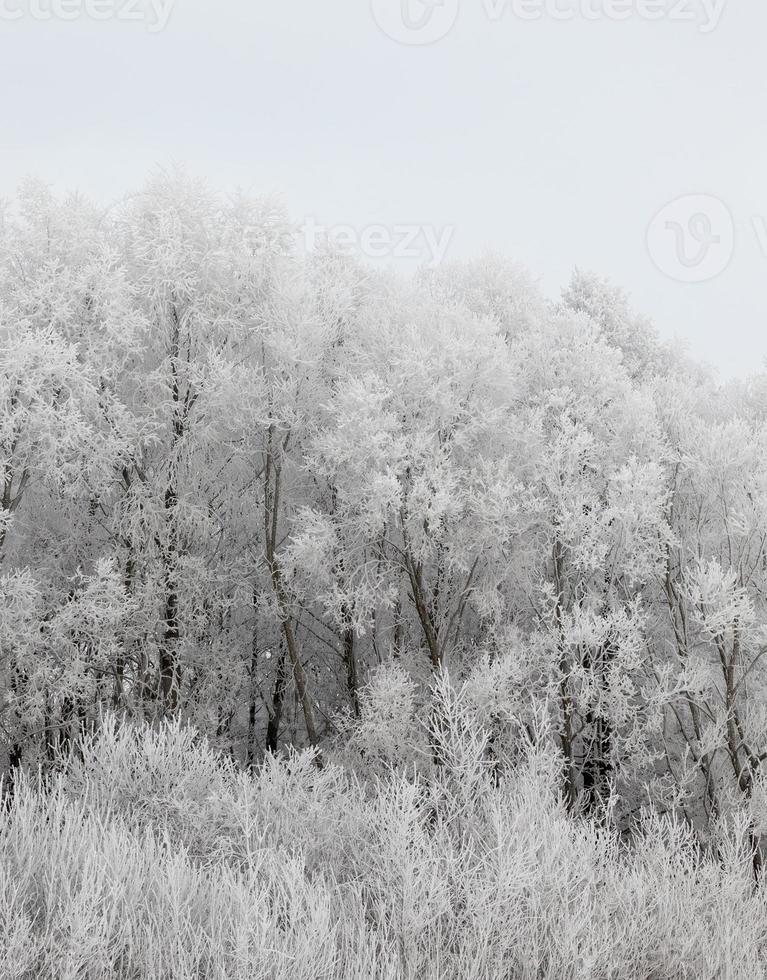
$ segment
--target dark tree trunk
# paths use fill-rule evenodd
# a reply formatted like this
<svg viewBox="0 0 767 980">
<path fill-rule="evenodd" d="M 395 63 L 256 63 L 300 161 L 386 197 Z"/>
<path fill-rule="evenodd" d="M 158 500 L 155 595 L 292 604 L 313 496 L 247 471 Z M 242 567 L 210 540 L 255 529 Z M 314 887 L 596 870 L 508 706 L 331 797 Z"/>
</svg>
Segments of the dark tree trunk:
<svg viewBox="0 0 767 980">
<path fill-rule="evenodd" d="M 23 761 L 23 750 L 21 744 L 15 743 L 10 746 L 8 757 L 8 776 L 5 785 L 5 796 L 6 804 L 10 803 L 14 798 L 20 772 Z"/>
<path fill-rule="evenodd" d="M 586 747 L 582 770 L 584 800 L 588 808 L 596 814 L 608 797 L 610 779 L 612 775 L 612 764 L 611 759 L 613 736 L 612 728 L 608 720 L 589 711 L 586 716 L 586 724 L 592 735 L 591 741 Z M 605 687 L 605 673 L 615 655 L 612 645 L 608 642 L 598 650 L 593 662 L 588 654 L 584 659 L 584 666 L 588 669 L 593 666 L 598 674 L 600 690 Z"/>
<path fill-rule="evenodd" d="M 563 620 L 565 610 L 564 575 L 564 552 L 560 540 L 555 538 L 552 554 L 553 577 L 556 596 L 556 622 L 559 635 L 560 655 L 559 669 L 560 673 L 559 690 L 560 706 L 562 718 L 562 727 L 559 733 L 560 744 L 565 760 L 563 787 L 564 797 L 569 809 L 573 809 L 577 801 L 577 784 L 574 759 L 573 708 L 569 677 L 570 670 L 565 650 Z"/>
<path fill-rule="evenodd" d="M 8 769 L 7 780 L 5 783 L 5 795 L 8 801 L 12 800 L 14 796 L 16 787 L 23 760 L 23 746 L 21 742 L 14 740 L 8 750 Z M 14 694 L 18 691 L 18 681 L 17 670 L 15 661 L 12 661 L 11 668 L 10 686 Z M 22 721 L 21 717 L 17 718 L 20 724 Z"/>
<path fill-rule="evenodd" d="M 279 749 L 279 733 L 281 725 L 286 687 L 288 676 L 288 669 L 286 651 L 283 643 L 280 643 L 280 655 L 277 667 L 277 672 L 272 695 L 272 704 L 267 727 L 266 740 L 266 750 L 274 755 Z"/>
<path fill-rule="evenodd" d="M 254 586 L 252 599 L 254 615 L 254 621 L 249 672 L 248 734 L 247 741 L 246 761 L 248 768 L 253 768 L 255 764 L 256 750 L 256 731 L 258 691 L 258 678 L 257 674 L 258 666 L 258 611 L 257 607 L 258 597 L 258 591 Z"/>
<path fill-rule="evenodd" d="M 178 662 L 179 623 L 178 618 L 178 596 L 175 578 L 176 550 L 175 541 L 172 540 L 166 560 L 164 626 L 163 640 L 160 649 L 160 693 L 162 702 L 167 712 L 173 715 L 178 705 L 178 692 L 180 680 Z M 170 515 L 175 505 L 175 491 L 166 491 L 166 510 Z M 171 530 L 171 538 L 176 537 Z"/>
<path fill-rule="evenodd" d="M 345 627 L 343 634 L 343 649 L 346 668 L 347 688 L 354 718 L 359 718 L 360 714 L 358 691 L 358 672 L 355 648 L 355 636 L 352 627 Z"/>
<path fill-rule="evenodd" d="M 264 478 L 264 522 L 266 561 L 282 622 L 282 631 L 293 674 L 297 697 L 302 707 L 306 729 L 310 744 L 315 747 L 319 745 L 319 739 L 312 701 L 309 694 L 306 674 L 299 652 L 291 617 L 289 597 L 276 554 L 282 477 L 280 458 L 277 454 L 284 452 L 289 436 L 278 451 L 275 444 L 276 434 L 273 425 L 269 429 Z M 321 755 L 317 755 L 317 764 L 322 765 Z"/>
<path fill-rule="evenodd" d="M 164 635 L 160 648 L 160 696 L 165 711 L 169 714 L 174 714 L 178 706 L 181 678 L 178 657 L 178 650 L 180 634 L 178 615 L 178 530 L 176 526 L 176 514 L 178 502 L 178 451 L 184 435 L 185 417 L 189 394 L 182 404 L 178 372 L 180 349 L 181 322 L 176 307 L 171 305 L 171 333 L 169 349 L 173 414 L 172 421 L 172 441 L 169 454 L 168 480 L 164 500 L 166 521 L 167 543 L 164 549 L 165 581 Z"/>
</svg>

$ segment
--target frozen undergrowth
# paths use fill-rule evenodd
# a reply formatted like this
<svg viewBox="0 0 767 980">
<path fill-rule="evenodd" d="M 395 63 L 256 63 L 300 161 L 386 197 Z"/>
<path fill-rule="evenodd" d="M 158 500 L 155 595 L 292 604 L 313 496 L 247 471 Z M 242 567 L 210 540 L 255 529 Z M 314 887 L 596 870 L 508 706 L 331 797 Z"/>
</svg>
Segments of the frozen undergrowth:
<svg viewBox="0 0 767 980">
<path fill-rule="evenodd" d="M 718 859 L 703 856 L 685 829 L 659 818 L 649 819 L 629 850 L 612 832 L 568 815 L 556 796 L 556 760 L 529 744 L 506 775 L 495 779 L 485 760 L 483 733 L 467 724 L 457 700 L 442 697 L 438 752 L 442 765 L 363 777 L 333 760 L 318 769 L 311 754 L 268 760 L 251 776 L 215 754 L 192 731 L 175 724 L 158 729 L 123 727 L 110 718 L 81 754 L 47 782 L 25 776 L 0 821 L 0 975 L 6 980 L 243 978 L 249 980 L 508 978 L 642 978 L 758 978 L 767 975 L 767 900 L 753 883 L 750 862 L 736 824 L 723 840 Z"/>
</svg>

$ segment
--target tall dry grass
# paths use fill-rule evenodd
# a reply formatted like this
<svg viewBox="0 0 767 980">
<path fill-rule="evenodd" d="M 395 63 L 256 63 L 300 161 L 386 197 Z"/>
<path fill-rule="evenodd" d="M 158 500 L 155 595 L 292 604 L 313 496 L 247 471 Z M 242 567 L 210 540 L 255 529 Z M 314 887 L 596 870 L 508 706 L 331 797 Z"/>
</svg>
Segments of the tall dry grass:
<svg viewBox="0 0 767 980">
<path fill-rule="evenodd" d="M 567 814 L 555 794 L 557 762 L 541 747 L 529 743 L 500 779 L 487 762 L 486 739 L 446 683 L 435 692 L 437 766 L 386 772 L 367 779 L 332 760 L 320 771 L 308 753 L 283 760 L 269 758 L 256 774 L 244 774 L 179 724 L 157 729 L 121 726 L 112 718 L 55 777 L 23 777 L 0 821 L 0 976 L 5 980 L 172 980 L 270 980 L 551 978 L 665 980 L 673 978 L 759 978 L 767 975 L 767 903 L 763 890 L 753 885 L 745 822 L 725 831 L 717 859 L 702 854 L 690 832 L 670 821 L 649 817 L 628 849 L 611 830 Z"/>
</svg>

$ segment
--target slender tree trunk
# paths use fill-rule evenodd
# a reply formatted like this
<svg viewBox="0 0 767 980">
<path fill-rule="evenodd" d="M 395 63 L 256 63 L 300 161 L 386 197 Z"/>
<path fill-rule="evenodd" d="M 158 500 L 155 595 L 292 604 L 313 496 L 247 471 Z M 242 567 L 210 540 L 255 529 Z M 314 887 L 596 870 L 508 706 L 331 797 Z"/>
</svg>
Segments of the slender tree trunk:
<svg viewBox="0 0 767 980">
<path fill-rule="evenodd" d="M 266 742 L 267 751 L 273 754 L 277 753 L 279 749 L 279 733 L 281 724 L 288 673 L 286 658 L 286 649 L 281 641 L 280 646 L 280 653 L 272 696 L 272 706 L 267 727 Z"/>
<path fill-rule="evenodd" d="M 180 635 L 178 615 L 178 530 L 176 525 L 178 498 L 178 452 L 184 433 L 184 422 L 178 373 L 181 324 L 176 307 L 171 305 L 171 335 L 169 349 L 171 379 L 172 417 L 172 440 L 169 455 L 169 470 L 164 502 L 166 520 L 167 542 L 164 552 L 165 580 L 164 636 L 160 648 L 160 694 L 164 709 L 169 714 L 175 714 L 178 705 L 181 676 L 178 658 L 178 651 Z"/>
<path fill-rule="evenodd" d="M 177 710 L 180 679 L 178 663 L 178 644 L 180 635 L 178 617 L 178 598 L 176 578 L 176 551 L 175 532 L 170 528 L 170 542 L 165 564 L 165 588 L 164 633 L 160 651 L 160 694 L 165 710 L 171 715 Z M 170 489 L 166 493 L 166 511 L 169 523 L 173 521 L 173 512 L 175 508 L 175 491 Z"/>
<path fill-rule="evenodd" d="M 413 602 L 422 630 L 432 669 L 438 671 L 442 665 L 442 656 L 440 646 L 440 638 L 430 609 L 423 582 L 423 572 L 421 564 L 413 559 L 409 552 L 407 540 L 405 540 L 405 550 L 406 568 L 411 588 L 410 596 Z"/>
<path fill-rule="evenodd" d="M 5 786 L 5 792 L 6 802 L 12 801 L 14 797 L 23 761 L 23 754 L 22 745 L 15 743 L 10 746 L 8 754 L 8 777 Z"/>
<path fill-rule="evenodd" d="M 612 769 L 611 761 L 613 734 L 609 721 L 590 710 L 586 716 L 586 724 L 592 733 L 591 746 L 587 746 L 582 771 L 584 797 L 590 809 L 595 813 L 607 796 Z M 615 655 L 613 648 L 609 641 L 598 650 L 593 660 L 590 656 L 584 659 L 584 666 L 593 668 L 597 672 L 599 689 L 604 690 L 604 675 Z"/>
<path fill-rule="evenodd" d="M 398 592 L 393 611 L 392 655 L 395 660 L 399 660 L 402 656 L 403 652 L 404 636 L 404 623 L 402 611 L 402 603 L 400 593 Z"/>
<path fill-rule="evenodd" d="M 308 691 L 306 675 L 299 654 L 292 624 L 285 611 L 287 604 L 281 584 L 281 579 L 277 570 L 277 582 L 276 587 L 280 596 L 280 604 L 282 608 L 284 617 L 282 627 L 289 658 L 292 666 L 297 695 L 302 707 L 308 737 L 311 745 L 316 747 L 319 743 L 319 739 L 314 715 L 314 711 Z"/>
<path fill-rule="evenodd" d="M 559 686 L 560 704 L 562 715 L 562 728 L 560 732 L 560 745 L 565 759 L 564 782 L 564 796 L 569 808 L 573 809 L 577 801 L 577 794 L 578 790 L 575 769 L 573 746 L 573 726 L 572 721 L 573 711 L 567 675 L 567 665 L 563 660 L 560 664 L 561 681 Z"/>
<path fill-rule="evenodd" d="M 755 781 L 760 769 L 760 762 L 744 737 L 744 731 L 737 702 L 737 681 L 736 672 L 740 659 L 740 634 L 739 625 L 736 620 L 733 627 L 732 651 L 728 657 L 724 636 L 718 637 L 716 643 L 720 658 L 725 685 L 725 704 L 727 715 L 727 733 L 728 753 L 739 788 L 747 800 L 751 800 Z M 755 880 L 760 880 L 762 868 L 761 838 L 753 822 L 750 826 L 750 841 L 752 852 L 752 869 Z M 745 755 L 745 761 L 740 758 L 741 749 Z"/>
<path fill-rule="evenodd" d="M 343 632 L 343 649 L 346 668 L 347 689 L 354 717 L 359 718 L 360 714 L 358 691 L 358 673 L 355 648 L 355 634 L 352 628 L 346 627 Z"/>
<path fill-rule="evenodd" d="M 269 430 L 264 482 L 265 493 L 264 506 L 266 561 L 281 618 L 281 626 L 293 674 L 297 696 L 301 704 L 308 738 L 312 746 L 318 746 L 319 740 L 312 702 L 308 692 L 307 678 L 298 649 L 290 613 L 290 603 L 280 567 L 276 556 L 278 521 L 281 486 L 281 467 L 275 458 L 275 433 L 273 424 Z"/>
<path fill-rule="evenodd" d="M 5 786 L 5 791 L 8 801 L 13 799 L 19 775 L 23 761 L 23 744 L 21 740 L 14 740 L 8 748 L 8 777 Z M 11 657 L 10 687 L 13 694 L 17 694 L 19 681 L 15 659 Z M 23 722 L 20 716 L 18 720 L 23 735 Z"/>
<path fill-rule="evenodd" d="M 559 687 L 560 708 L 562 719 L 562 727 L 560 731 L 560 745 L 565 759 L 564 782 L 563 788 L 565 799 L 570 809 L 575 808 L 578 790 L 574 756 L 573 711 L 572 700 L 569 687 L 569 667 L 564 650 L 564 553 L 558 537 L 554 543 L 552 556 L 556 599 L 555 615 L 559 637 L 560 654 L 559 669 L 560 676 Z"/>
<path fill-rule="evenodd" d="M 255 765 L 256 747 L 256 731 L 258 683 L 258 655 L 259 651 L 258 642 L 258 589 L 254 587 L 252 600 L 254 616 L 254 621 L 249 672 L 248 736 L 247 743 L 247 766 L 252 769 Z"/>
<path fill-rule="evenodd" d="M 124 705 L 125 651 L 121 643 L 116 654 L 113 700 L 113 706 L 115 711 L 119 711 Z M 124 581 L 126 594 L 130 597 L 133 592 L 134 572 L 135 572 L 132 552 L 129 550 Z"/>
</svg>

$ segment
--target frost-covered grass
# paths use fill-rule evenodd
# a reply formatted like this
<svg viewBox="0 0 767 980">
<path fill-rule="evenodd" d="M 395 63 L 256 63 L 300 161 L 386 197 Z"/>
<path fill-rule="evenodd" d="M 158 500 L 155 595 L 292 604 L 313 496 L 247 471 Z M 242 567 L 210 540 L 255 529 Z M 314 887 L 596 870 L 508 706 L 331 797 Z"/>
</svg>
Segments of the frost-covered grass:
<svg viewBox="0 0 767 980">
<path fill-rule="evenodd" d="M 738 846 L 737 827 L 717 859 L 702 857 L 685 831 L 659 819 L 650 820 L 629 851 L 613 833 L 567 815 L 555 796 L 555 763 L 529 745 L 512 772 L 495 780 L 483 761 L 483 736 L 447 719 L 440 728 L 442 765 L 416 776 L 412 770 L 366 780 L 330 760 L 320 771 L 309 754 L 283 760 L 269 759 L 255 775 L 244 774 L 185 728 L 137 729 L 108 722 L 77 758 L 43 788 L 32 778 L 23 779 L 8 810 L 0 816 L 0 976 L 4 980 L 98 978 L 221 978 L 307 980 L 322 978 L 461 978 L 614 978 L 758 978 L 767 975 L 767 899 L 753 884 L 748 854 Z"/>
</svg>

